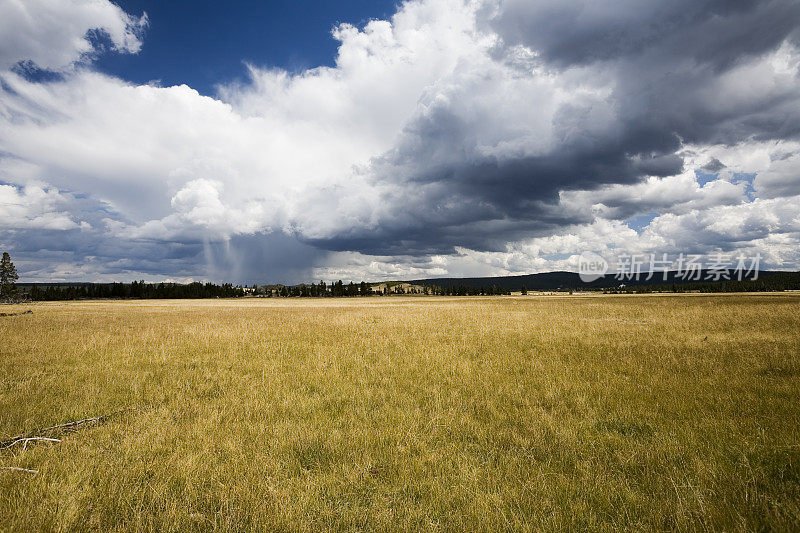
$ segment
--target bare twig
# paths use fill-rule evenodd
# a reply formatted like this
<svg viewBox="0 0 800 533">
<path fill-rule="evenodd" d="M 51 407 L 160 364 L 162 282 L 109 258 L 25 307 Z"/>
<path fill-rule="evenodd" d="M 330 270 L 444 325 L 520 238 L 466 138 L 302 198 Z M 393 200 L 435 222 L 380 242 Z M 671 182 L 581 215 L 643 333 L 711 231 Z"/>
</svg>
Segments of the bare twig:
<svg viewBox="0 0 800 533">
<path fill-rule="evenodd" d="M 34 474 L 38 473 L 38 470 L 29 469 L 18 467 L 13 467 L 8 466 L 4 467 L 0 467 L 0 470 L 16 471 Z"/>
<path fill-rule="evenodd" d="M 56 438 L 40 437 L 23 437 L 25 438 L 20 438 L 10 443 L 7 447 L 11 447 L 22 442 L 24 451 L 27 447 L 28 443 L 32 441 L 37 442 L 41 441 L 46 442 L 57 443 L 62 441 Z"/>
<path fill-rule="evenodd" d="M 104 415 L 106 416 L 93 417 L 57 425 L 45 428 L 40 432 L 60 431 L 63 432 L 67 432 L 85 424 L 99 424 L 105 421 L 110 415 Z"/>
<path fill-rule="evenodd" d="M 61 440 L 50 437 L 45 437 L 41 435 L 63 434 L 76 431 L 84 426 L 93 425 L 101 425 L 107 421 L 111 417 L 127 412 L 141 410 L 137 407 L 134 407 L 113 412 L 105 415 L 78 420 L 32 431 L 26 434 L 18 435 L 7 440 L 0 442 L 0 450 L 9 448 L 20 442 L 24 442 L 42 440 L 52 442 Z"/>
</svg>

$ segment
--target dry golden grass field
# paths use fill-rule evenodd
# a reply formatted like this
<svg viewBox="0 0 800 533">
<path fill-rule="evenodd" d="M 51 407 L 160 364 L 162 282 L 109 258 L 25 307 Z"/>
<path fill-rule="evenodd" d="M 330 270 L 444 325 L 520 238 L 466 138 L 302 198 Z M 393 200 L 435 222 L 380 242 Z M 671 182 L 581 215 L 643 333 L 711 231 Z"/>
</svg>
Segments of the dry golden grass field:
<svg viewBox="0 0 800 533">
<path fill-rule="evenodd" d="M 5 307 L 3 312 L 32 308 L 33 314 L 0 317 L 0 442 L 19 435 L 56 437 L 61 442 L 23 441 L 0 450 L 0 529 L 7 531 L 229 531 L 402 530 L 443 531 L 552 530 L 800 530 L 800 294 L 761 295 L 435 298 L 381 297 L 360 299 L 77 302 Z M 40 429 L 123 410 L 101 423 L 84 423 L 70 431 Z"/>
</svg>

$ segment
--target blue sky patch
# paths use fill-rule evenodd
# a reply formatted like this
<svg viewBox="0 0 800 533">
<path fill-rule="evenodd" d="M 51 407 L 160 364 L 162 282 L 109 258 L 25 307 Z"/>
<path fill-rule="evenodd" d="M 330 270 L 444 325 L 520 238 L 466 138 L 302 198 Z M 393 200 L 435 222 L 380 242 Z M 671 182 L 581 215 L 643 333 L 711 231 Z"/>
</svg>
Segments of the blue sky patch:
<svg viewBox="0 0 800 533">
<path fill-rule="evenodd" d="M 628 226 L 636 231 L 641 234 L 647 226 L 651 223 L 653 219 L 660 215 L 658 214 L 660 213 L 653 212 L 635 216 L 625 221 Z"/>
<path fill-rule="evenodd" d="M 149 24 L 145 31 L 141 50 L 136 54 L 100 54 L 95 63 L 97 69 L 135 83 L 159 82 L 165 86 L 186 84 L 207 96 L 215 96 L 217 85 L 246 77 L 246 63 L 264 67 L 279 67 L 293 72 L 322 65 L 333 65 L 339 43 L 331 35 L 332 28 L 341 22 L 361 26 L 373 18 L 389 18 L 395 10 L 395 2 L 386 0 L 350 0 L 346 2 L 333 2 L 321 0 L 307 0 L 223 3 L 182 0 L 121 0 L 116 3 L 128 13 L 137 16 L 147 12 Z"/>
</svg>

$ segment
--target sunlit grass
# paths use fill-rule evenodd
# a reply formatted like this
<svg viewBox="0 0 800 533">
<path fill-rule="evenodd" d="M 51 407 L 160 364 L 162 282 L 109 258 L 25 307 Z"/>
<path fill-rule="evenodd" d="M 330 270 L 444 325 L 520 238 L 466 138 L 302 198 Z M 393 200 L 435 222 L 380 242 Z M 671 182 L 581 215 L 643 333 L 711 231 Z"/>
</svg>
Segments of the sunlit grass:
<svg viewBox="0 0 800 533">
<path fill-rule="evenodd" d="M 0 465 L 38 470 L 37 474 L 0 470 L 0 528 L 12 531 L 69 530 L 301 530 L 336 529 L 419 530 L 662 529 L 800 529 L 800 295 L 726 295 L 722 296 L 613 296 L 582 298 L 383 298 L 316 300 L 261 300 L 102 302 L 36 304 L 31 315 L 0 318 L 0 440 L 51 425 L 136 407 L 99 426 L 64 435 L 62 442 L 0 451 Z"/>
</svg>

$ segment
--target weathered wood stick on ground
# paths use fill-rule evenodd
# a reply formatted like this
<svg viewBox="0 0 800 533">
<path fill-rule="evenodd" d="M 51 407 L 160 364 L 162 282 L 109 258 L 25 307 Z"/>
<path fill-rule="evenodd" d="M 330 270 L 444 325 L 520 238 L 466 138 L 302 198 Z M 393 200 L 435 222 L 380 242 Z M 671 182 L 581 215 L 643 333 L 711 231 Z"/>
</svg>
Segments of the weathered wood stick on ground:
<svg viewBox="0 0 800 533">
<path fill-rule="evenodd" d="M 0 470 L 15 471 L 29 473 L 35 474 L 38 473 L 38 470 L 29 469 L 18 467 L 0 467 Z"/>
<path fill-rule="evenodd" d="M 0 450 L 9 448 L 21 442 L 41 440 L 54 442 L 55 441 L 60 442 L 59 439 L 40 436 L 43 434 L 58 432 L 63 433 L 74 431 L 81 426 L 91 424 L 99 425 L 104 423 L 111 417 L 127 412 L 140 410 L 139 406 L 113 412 L 105 415 L 83 419 L 40 429 L 32 431 L 26 434 L 18 435 L 4 441 L 0 442 Z"/>
</svg>

